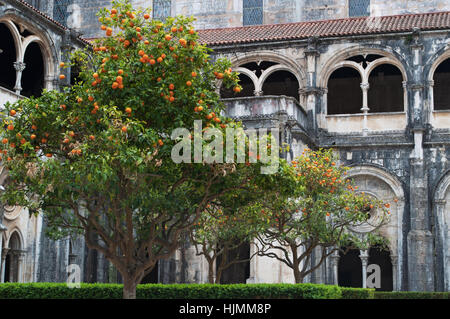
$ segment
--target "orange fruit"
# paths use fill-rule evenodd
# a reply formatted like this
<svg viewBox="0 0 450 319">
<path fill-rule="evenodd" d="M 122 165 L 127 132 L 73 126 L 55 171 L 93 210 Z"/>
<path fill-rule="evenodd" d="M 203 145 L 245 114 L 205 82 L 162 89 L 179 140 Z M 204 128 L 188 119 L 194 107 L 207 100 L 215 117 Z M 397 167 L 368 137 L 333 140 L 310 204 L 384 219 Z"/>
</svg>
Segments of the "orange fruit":
<svg viewBox="0 0 450 319">
<path fill-rule="evenodd" d="M 191 86 L 192 84 L 192 82 L 191 81 L 187 81 L 186 84 L 187 86 Z"/>
<path fill-rule="evenodd" d="M 144 20 L 145 18 L 146 20 L 150 18 L 150 15 L 149 14 L 145 14 L 144 16 Z"/>
<path fill-rule="evenodd" d="M 122 130 L 122 132 L 126 133 L 127 131 L 127 127 L 125 126 L 123 126 L 121 130 Z"/>
<path fill-rule="evenodd" d="M 172 36 L 167 34 L 166 36 L 165 34 L 165 39 L 166 41 L 170 41 L 172 38 Z"/>
<path fill-rule="evenodd" d="M 95 136 L 94 135 L 90 135 L 89 138 L 90 140 L 94 141 L 95 140 Z"/>
<path fill-rule="evenodd" d="M 11 110 L 10 113 L 11 116 L 15 116 L 16 115 L 16 111 L 15 110 Z"/>
<path fill-rule="evenodd" d="M 51 158 L 52 156 L 52 154 L 48 153 L 47 152 L 46 157 L 47 157 Z"/>
<path fill-rule="evenodd" d="M 195 71 L 191 73 L 192 77 L 196 77 L 197 75 L 197 73 Z"/>
<path fill-rule="evenodd" d="M 132 113 L 132 109 L 129 107 L 128 106 L 125 110 L 126 113 L 131 114 Z"/>
<path fill-rule="evenodd" d="M 150 59 L 149 63 L 152 65 L 153 65 L 157 62 L 153 59 Z"/>
<path fill-rule="evenodd" d="M 8 128 L 7 126 L 8 130 L 12 131 L 10 130 L 14 130 L 14 127 L 11 123 L 9 126 L 8 124 Z"/>
<path fill-rule="evenodd" d="M 7 138 L 3 138 L 2 141 L 3 144 L 7 144 L 8 143 L 8 139 Z"/>
<path fill-rule="evenodd" d="M 61 80 L 65 79 L 65 75 L 64 74 L 60 74 L 62 75 L 59 75 L 59 79 Z"/>
<path fill-rule="evenodd" d="M 60 63 L 60 68 L 64 67 L 65 65 L 65 63 L 63 62 Z"/>
<path fill-rule="evenodd" d="M 185 39 L 181 38 L 179 41 L 180 45 L 185 46 L 186 46 L 187 42 Z"/>
<path fill-rule="evenodd" d="M 174 88 L 174 84 L 169 84 L 169 88 L 170 90 L 174 90 L 175 86 Z"/>
</svg>

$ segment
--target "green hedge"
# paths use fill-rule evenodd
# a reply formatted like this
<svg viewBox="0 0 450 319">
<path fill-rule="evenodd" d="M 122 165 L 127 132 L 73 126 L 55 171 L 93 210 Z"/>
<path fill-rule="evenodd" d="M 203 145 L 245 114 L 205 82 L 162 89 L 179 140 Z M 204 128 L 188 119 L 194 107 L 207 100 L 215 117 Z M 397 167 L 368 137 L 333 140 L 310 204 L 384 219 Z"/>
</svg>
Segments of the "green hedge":
<svg viewBox="0 0 450 319">
<path fill-rule="evenodd" d="M 376 299 L 450 299 L 450 292 L 415 292 L 403 291 L 400 291 L 396 292 L 375 292 L 374 297 Z"/>
<path fill-rule="evenodd" d="M 374 297 L 375 289 L 352 288 L 344 287 L 340 287 L 342 294 L 342 299 L 374 299 Z"/>
<path fill-rule="evenodd" d="M 341 288 L 336 286 L 316 284 L 246 284 L 224 285 L 198 284 L 146 284 L 137 286 L 137 298 L 148 299 L 270 299 L 338 299 L 342 297 Z M 62 283 L 5 283 L 0 285 L 0 299 L 118 299 L 122 298 L 122 285 L 118 284 L 86 284 L 82 283 L 80 289 L 74 288 L 68 288 L 66 284 Z"/>
</svg>

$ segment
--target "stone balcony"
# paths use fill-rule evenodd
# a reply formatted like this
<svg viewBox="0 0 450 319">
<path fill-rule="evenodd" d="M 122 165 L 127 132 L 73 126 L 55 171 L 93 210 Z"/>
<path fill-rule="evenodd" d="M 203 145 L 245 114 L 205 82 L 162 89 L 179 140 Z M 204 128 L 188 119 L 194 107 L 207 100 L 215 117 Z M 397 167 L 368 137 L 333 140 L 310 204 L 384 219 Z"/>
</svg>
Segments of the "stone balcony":
<svg viewBox="0 0 450 319">
<path fill-rule="evenodd" d="M 251 97 L 245 97 L 224 99 L 222 100 L 226 106 L 226 112 L 227 116 L 240 120 L 246 121 L 249 120 L 256 120 L 275 119 L 278 112 L 284 112 L 288 115 L 289 119 L 295 119 L 301 128 L 305 129 L 307 125 L 307 113 L 295 98 L 286 96 L 253 96 Z"/>
<path fill-rule="evenodd" d="M 23 98 L 24 97 L 20 95 L 3 87 L 0 86 L 0 109 L 3 109 L 6 102 L 14 103 L 15 102 L 18 100 Z"/>
</svg>

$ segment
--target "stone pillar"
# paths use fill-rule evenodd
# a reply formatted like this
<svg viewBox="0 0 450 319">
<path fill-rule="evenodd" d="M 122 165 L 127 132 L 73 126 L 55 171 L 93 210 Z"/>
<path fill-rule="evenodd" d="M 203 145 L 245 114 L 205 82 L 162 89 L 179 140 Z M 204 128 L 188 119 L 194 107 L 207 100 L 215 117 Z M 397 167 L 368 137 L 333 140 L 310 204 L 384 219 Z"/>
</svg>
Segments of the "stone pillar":
<svg viewBox="0 0 450 319">
<path fill-rule="evenodd" d="M 362 288 L 367 288 L 367 272 L 368 260 L 369 256 L 368 254 L 368 250 L 360 250 L 360 254 L 359 256 L 361 260 L 362 264 Z"/>
<path fill-rule="evenodd" d="M 250 273 L 249 277 L 246 281 L 246 283 L 258 283 L 257 272 L 257 265 L 258 257 L 256 254 L 250 261 Z M 258 248 L 257 249 L 256 243 L 252 242 L 251 241 L 250 248 L 250 255 L 251 257 L 255 253 Z"/>
<path fill-rule="evenodd" d="M 316 83 L 316 70 L 317 58 L 320 54 L 317 48 L 318 39 L 316 37 L 312 37 L 308 39 L 308 47 L 304 52 L 306 61 L 307 73 L 307 83 L 306 88 L 301 92 L 305 94 L 306 102 L 306 107 L 308 123 L 308 129 L 313 131 L 317 130 L 316 115 L 317 93 L 322 93 L 318 89 Z"/>
<path fill-rule="evenodd" d="M 262 90 L 257 91 L 259 90 L 254 90 L 254 96 L 263 96 L 264 94 Z"/>
<path fill-rule="evenodd" d="M 423 66 L 422 58 L 423 46 L 420 41 L 420 30 L 414 27 L 413 34 L 413 43 L 411 44 L 412 60 L 411 62 L 413 73 L 410 89 L 409 113 L 411 114 L 409 124 L 414 137 L 414 149 L 411 153 L 410 160 L 410 222 L 411 228 L 407 236 L 408 283 L 408 289 L 411 291 L 434 291 L 434 268 L 433 237 L 430 231 L 429 219 L 428 184 L 428 179 L 427 168 L 423 156 L 424 120 L 424 102 L 423 97 L 424 85 L 422 81 Z"/>
<path fill-rule="evenodd" d="M 9 248 L 3 248 L 2 250 L 1 267 L 1 283 L 4 283 L 5 281 L 5 263 L 6 257 L 9 251 Z"/>
<path fill-rule="evenodd" d="M 338 250 L 335 250 L 331 256 L 331 263 L 333 271 L 333 283 L 334 285 L 338 285 L 338 265 L 340 257 L 339 252 Z"/>
<path fill-rule="evenodd" d="M 393 280 L 393 291 L 397 291 L 401 290 L 398 284 L 399 284 L 399 281 L 397 280 L 398 274 L 398 256 L 394 255 L 391 255 L 392 270 Z"/>
<path fill-rule="evenodd" d="M 370 87 L 369 83 L 361 83 L 360 88 L 361 86 L 363 97 L 363 105 L 361 109 L 361 110 L 363 113 L 363 127 L 362 132 L 363 136 L 367 136 L 368 132 L 367 117 L 369 111 L 368 102 L 368 91 Z"/>
<path fill-rule="evenodd" d="M 17 282 L 21 282 L 20 283 L 24 282 L 24 263 L 25 251 L 21 250 L 18 250 L 14 252 L 16 254 L 17 258 Z"/>
<path fill-rule="evenodd" d="M 16 81 L 14 89 L 16 94 L 20 95 L 21 89 L 22 91 L 21 83 L 22 73 L 26 66 L 27 65 L 23 62 L 18 61 L 13 63 L 16 71 Z"/>
</svg>

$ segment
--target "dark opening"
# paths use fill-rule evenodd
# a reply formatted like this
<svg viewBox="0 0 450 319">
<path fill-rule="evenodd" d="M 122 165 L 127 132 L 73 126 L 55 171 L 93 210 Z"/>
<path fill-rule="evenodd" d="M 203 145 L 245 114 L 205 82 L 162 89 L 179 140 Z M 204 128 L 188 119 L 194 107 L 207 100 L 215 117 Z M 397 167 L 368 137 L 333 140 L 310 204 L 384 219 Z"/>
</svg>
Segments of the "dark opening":
<svg viewBox="0 0 450 319">
<path fill-rule="evenodd" d="M 369 249 L 369 265 L 374 264 L 379 265 L 381 270 L 381 288 L 376 288 L 377 291 L 393 291 L 393 274 L 392 265 L 390 257 L 390 252 L 387 250 L 383 250 L 379 247 L 374 247 Z"/>
<path fill-rule="evenodd" d="M 404 111 L 403 95 L 403 80 L 401 72 L 396 66 L 388 64 L 378 65 L 370 74 L 369 81 L 370 86 L 368 94 L 368 105 L 370 113 L 389 112 L 399 112 Z"/>
<path fill-rule="evenodd" d="M 362 264 L 361 260 L 359 256 L 361 252 L 357 249 L 350 249 L 345 255 L 340 251 L 340 257 L 338 265 L 338 286 L 361 288 L 362 286 Z"/>
<path fill-rule="evenodd" d="M 13 37 L 7 26 L 4 24 L 0 23 L 0 64 L 1 68 L 0 77 L 0 86 L 4 87 L 12 91 L 14 90 L 15 83 L 16 79 L 16 72 L 14 66 L 14 62 L 16 62 L 16 50 Z"/>
<path fill-rule="evenodd" d="M 15 252 L 21 249 L 21 244 L 19 236 L 15 231 L 11 236 L 9 242 L 9 251 L 6 257 L 5 264 L 5 282 L 18 282 L 19 278 L 18 267 L 18 257 Z"/>
<path fill-rule="evenodd" d="M 262 88 L 264 95 L 282 95 L 294 97 L 298 102 L 299 98 L 299 84 L 296 77 L 291 73 L 287 71 L 276 71 L 268 76 L 265 81 Z"/>
<path fill-rule="evenodd" d="M 4 282 L 11 282 L 10 274 L 11 270 L 11 254 L 8 253 L 6 256 L 5 263 L 4 267 L 5 267 L 4 273 L 5 279 L 4 277 Z"/>
<path fill-rule="evenodd" d="M 150 273 L 145 276 L 141 281 L 141 284 L 147 284 L 154 283 L 158 283 L 159 281 L 158 275 L 159 271 L 159 261 L 158 261 L 153 268 Z"/>
<path fill-rule="evenodd" d="M 240 80 L 239 84 L 243 87 L 242 88 L 241 92 L 237 93 L 233 91 L 233 87 L 227 89 L 224 87 L 221 88 L 220 93 L 221 98 L 230 98 L 245 97 L 249 97 L 254 96 L 254 93 L 255 87 L 252 80 L 247 76 L 243 74 L 239 74 L 239 78 Z"/>
<path fill-rule="evenodd" d="M 252 62 L 239 66 L 241 67 L 249 69 L 249 70 L 254 72 L 257 77 L 260 77 L 263 71 L 274 65 L 278 64 L 274 62 L 264 61 L 260 61 L 262 62 Z"/>
<path fill-rule="evenodd" d="M 349 67 L 344 67 L 336 70 L 332 73 L 328 81 L 327 108 L 327 113 L 331 115 L 336 114 L 354 114 L 361 113 L 362 103 L 362 91 L 360 86 L 361 84 L 361 77 L 358 71 Z"/>
<path fill-rule="evenodd" d="M 21 94 L 24 96 L 29 97 L 33 96 L 38 97 L 42 94 L 42 91 L 44 87 L 44 62 L 40 47 L 36 42 L 32 42 L 27 48 L 25 53 L 24 62 L 26 65 L 25 69 L 22 75 L 22 90 Z"/>
<path fill-rule="evenodd" d="M 433 94 L 434 98 L 434 110 L 450 110 L 450 96 L 449 92 L 450 86 L 450 58 L 442 62 L 437 68 L 434 74 L 433 81 L 434 79 L 434 90 Z"/>
<path fill-rule="evenodd" d="M 369 62 L 371 62 L 375 61 L 375 60 L 383 57 L 383 56 L 375 54 L 369 54 L 365 56 L 361 55 L 354 56 L 346 60 L 351 61 L 358 63 L 362 63 L 363 68 L 366 68 Z"/>
<path fill-rule="evenodd" d="M 223 271 L 220 281 L 221 284 L 229 284 L 246 283 L 246 281 L 250 276 L 250 261 L 247 261 L 238 263 L 232 265 Z M 228 261 L 239 260 L 245 260 L 250 258 L 250 242 L 245 242 L 235 249 L 229 252 L 228 257 Z M 222 256 L 218 256 L 216 263 L 216 268 L 221 262 Z"/>
<path fill-rule="evenodd" d="M 70 69 L 70 84 L 73 85 L 74 85 L 82 80 L 79 76 L 81 72 L 81 69 L 78 63 L 75 63 Z"/>
</svg>

